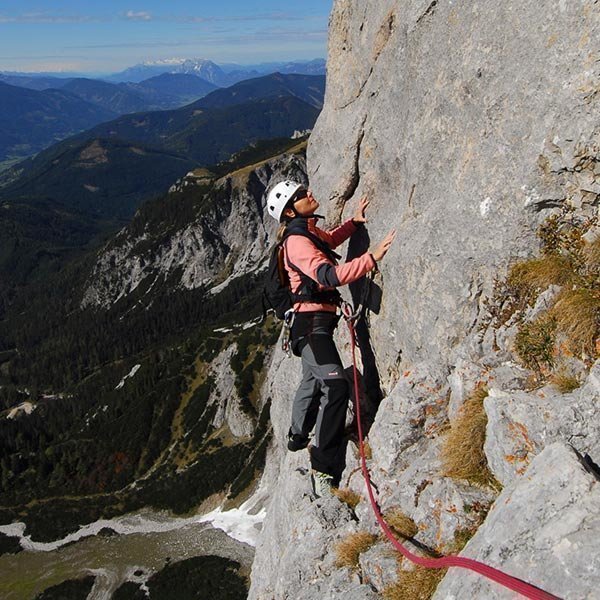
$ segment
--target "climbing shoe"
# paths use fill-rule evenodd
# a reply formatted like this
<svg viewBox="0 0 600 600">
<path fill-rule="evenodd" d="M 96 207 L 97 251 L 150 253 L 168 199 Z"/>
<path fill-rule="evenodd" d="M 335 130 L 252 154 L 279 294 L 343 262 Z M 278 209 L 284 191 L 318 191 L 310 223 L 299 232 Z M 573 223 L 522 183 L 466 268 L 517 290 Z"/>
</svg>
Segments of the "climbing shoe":
<svg viewBox="0 0 600 600">
<path fill-rule="evenodd" d="M 298 434 L 293 434 L 290 428 L 288 435 L 288 439 L 287 446 L 289 450 L 293 452 L 301 450 L 307 447 L 309 442 L 309 438 Z"/>
<path fill-rule="evenodd" d="M 333 476 L 312 469 L 311 472 L 311 481 L 314 494 L 317 498 L 330 497 L 332 496 L 333 480 Z"/>
</svg>

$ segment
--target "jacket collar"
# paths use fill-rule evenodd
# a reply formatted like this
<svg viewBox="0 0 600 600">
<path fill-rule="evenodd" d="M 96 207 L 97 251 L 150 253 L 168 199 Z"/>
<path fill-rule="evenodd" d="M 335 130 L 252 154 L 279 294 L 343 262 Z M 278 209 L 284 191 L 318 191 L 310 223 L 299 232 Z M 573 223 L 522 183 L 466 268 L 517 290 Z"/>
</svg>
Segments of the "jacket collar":
<svg viewBox="0 0 600 600">
<path fill-rule="evenodd" d="M 324 219 L 324 216 L 315 214 L 308 216 L 297 216 L 290 220 L 288 224 L 288 228 L 292 227 L 306 229 L 315 227 L 319 219 Z"/>
</svg>

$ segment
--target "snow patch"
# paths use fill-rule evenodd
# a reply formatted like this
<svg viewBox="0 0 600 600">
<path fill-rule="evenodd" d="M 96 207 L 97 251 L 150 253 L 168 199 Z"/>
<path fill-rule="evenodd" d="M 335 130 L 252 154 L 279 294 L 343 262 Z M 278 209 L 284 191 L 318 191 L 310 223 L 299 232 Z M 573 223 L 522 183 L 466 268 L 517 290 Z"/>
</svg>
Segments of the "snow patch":
<svg viewBox="0 0 600 600">
<path fill-rule="evenodd" d="M 266 509 L 264 507 L 254 514 L 251 514 L 255 504 L 254 498 L 251 498 L 238 508 L 227 511 L 223 511 L 219 508 L 201 517 L 201 522 L 208 522 L 214 527 L 222 530 L 230 537 L 236 540 L 255 547 L 264 520 L 266 515 Z"/>
<path fill-rule="evenodd" d="M 86 572 L 94 576 L 95 578 L 94 584 L 86 600 L 105 600 L 107 591 L 116 589 L 119 583 L 119 576 L 116 572 L 103 568 L 97 568 L 93 569 L 86 569 Z"/>
<path fill-rule="evenodd" d="M 0 527 L 0 533 L 4 533 L 7 537 L 17 537 L 21 538 L 24 534 L 25 529 L 26 527 L 25 523 L 20 522 L 17 522 L 1 526 Z"/>
<path fill-rule="evenodd" d="M 241 323 L 237 323 L 232 326 L 232 328 L 218 328 L 213 330 L 214 333 L 227 333 L 231 332 L 235 330 L 246 330 L 254 327 L 262 321 L 262 317 L 258 317 L 255 319 L 247 322 Z"/>
<path fill-rule="evenodd" d="M 25 550 L 43 552 L 53 551 L 67 544 L 75 542 L 85 537 L 96 535 L 103 529 L 108 528 L 121 535 L 167 532 L 198 524 L 209 524 L 225 532 L 229 537 L 255 547 L 266 513 L 262 498 L 255 495 L 238 508 L 226 511 L 219 508 L 207 514 L 183 518 L 174 518 L 166 511 L 155 512 L 148 509 L 109 519 L 101 519 L 85 526 L 61 539 L 50 542 L 37 542 L 32 540 L 30 535 L 25 536 L 26 523 L 18 522 L 0 526 L 0 532 L 8 536 L 19 538 L 21 547 Z M 259 503 L 261 508 L 257 510 Z"/>
<path fill-rule="evenodd" d="M 126 379 L 131 378 L 135 375 L 141 366 L 140 364 L 136 364 L 131 370 L 128 374 L 124 376 L 120 383 L 117 385 L 115 389 L 120 389 L 124 386 Z"/>
</svg>

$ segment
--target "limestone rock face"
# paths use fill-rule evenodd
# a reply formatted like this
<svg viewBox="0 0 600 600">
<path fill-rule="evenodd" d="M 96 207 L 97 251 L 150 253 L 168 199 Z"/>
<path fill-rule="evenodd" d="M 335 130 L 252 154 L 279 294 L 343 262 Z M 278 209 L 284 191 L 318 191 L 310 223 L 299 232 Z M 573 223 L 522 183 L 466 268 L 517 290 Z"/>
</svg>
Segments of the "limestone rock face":
<svg viewBox="0 0 600 600">
<path fill-rule="evenodd" d="M 582 205 L 597 200 L 594 157 L 598 154 L 597 94 L 598 68 L 595 59 L 600 28 L 597 4 L 591 1 L 572 3 L 549 0 L 531 3 L 481 1 L 475 5 L 455 2 L 379 0 L 375 1 L 337 0 L 333 6 L 329 36 L 328 74 L 325 104 L 309 142 L 308 157 L 309 179 L 332 220 L 348 215 L 362 195 L 370 197 L 369 236 L 376 243 L 392 226 L 398 230 L 397 240 L 382 264 L 384 283 L 384 307 L 373 323 L 374 346 L 381 366 L 394 365 L 401 351 L 403 361 L 413 364 L 425 361 L 442 369 L 453 363 L 453 354 L 477 322 L 483 297 L 489 294 L 493 278 L 503 270 L 510 258 L 530 255 L 536 246 L 534 235 L 537 224 L 568 199 Z"/>
<path fill-rule="evenodd" d="M 305 464 L 307 457 L 289 454 L 282 466 L 286 473 L 285 485 L 280 485 L 270 506 L 271 518 L 265 523 L 253 569 L 250 597 L 262 600 L 277 598 L 292 600 L 298 599 L 307 600 L 315 598 L 350 598 L 354 599 L 377 598 L 370 587 L 351 577 L 346 569 L 342 570 L 336 568 L 335 546 L 344 536 L 357 530 L 355 521 L 350 510 L 335 498 L 319 499 L 312 498 L 308 474 Z M 277 577 L 272 577 L 272 569 L 277 569 Z"/>
<path fill-rule="evenodd" d="M 422 491 L 419 497 L 417 507 L 413 515 L 416 525 L 427 534 L 420 538 L 431 547 L 450 547 L 459 531 L 466 530 L 479 525 L 477 514 L 491 505 L 494 499 L 494 493 L 490 490 L 478 489 L 465 483 L 444 477 L 436 479 Z"/>
<path fill-rule="evenodd" d="M 360 555 L 360 562 L 361 570 L 364 575 L 365 582 L 373 587 L 377 592 L 381 592 L 388 586 L 394 582 L 396 578 L 395 572 L 398 566 L 396 554 L 388 547 L 384 543 L 379 543 Z"/>
<path fill-rule="evenodd" d="M 241 410 L 241 400 L 234 384 L 235 376 L 230 365 L 231 360 L 237 349 L 236 344 L 232 344 L 223 350 L 211 363 L 211 372 L 214 383 L 211 390 L 209 402 L 218 408 L 211 424 L 217 429 L 226 423 L 234 436 L 239 437 L 251 436 L 255 426 L 255 421 Z"/>
<path fill-rule="evenodd" d="M 597 581 L 599 528 L 596 478 L 585 471 L 567 443 L 600 462 L 600 433 L 595 424 L 597 366 L 581 389 L 566 395 L 555 390 L 525 391 L 530 373 L 518 365 L 512 351 L 517 326 L 513 321 L 493 332 L 485 318 L 495 279 L 504 277 L 511 261 L 531 257 L 538 251 L 537 227 L 565 204 L 587 217 L 598 212 L 600 171 L 599 86 L 600 7 L 594 0 L 525 2 L 398 0 L 335 0 L 330 19 L 327 87 L 324 107 L 308 143 L 309 182 L 331 225 L 351 216 L 361 196 L 369 197 L 367 235 L 351 240 L 345 253 L 351 258 L 376 245 L 392 227 L 398 236 L 380 266 L 381 306 L 370 314 L 370 340 L 384 396 L 368 434 L 372 455 L 368 464 L 382 511 L 398 510 L 419 525 L 414 541 L 430 551 L 446 551 L 455 535 L 478 524 L 498 492 L 444 477 L 441 458 L 445 433 L 469 394 L 481 383 L 493 391 L 484 404 L 489 420 L 486 452 L 493 472 L 506 486 L 465 551 L 567 598 L 592 598 Z M 253 569 L 250 598 L 337 597 L 344 589 L 348 596 L 369 598 L 398 575 L 379 545 L 363 554 L 356 574 L 333 566 L 331 541 L 354 529 L 378 531 L 366 498 L 354 446 L 350 444 L 341 485 L 363 495 L 351 518 L 340 517 L 338 529 L 325 527 L 320 519 L 331 510 L 346 511 L 336 499 L 323 506 L 304 499 L 298 489 L 306 483 L 295 469 L 308 467 L 308 456 L 287 455 L 284 444 L 291 402 L 299 377 L 300 361 L 276 355 L 263 392 L 271 398 L 274 439 L 263 480 L 272 497 Z M 449 573 L 435 598 L 510 598 L 514 596 L 474 575 Z M 506 461 L 506 455 L 522 456 L 524 449 L 511 446 L 510 432 L 524 424 L 532 444 L 521 463 Z M 304 537 L 313 526 L 309 544 L 290 542 L 290 515 Z M 348 361 L 348 337 L 338 337 L 341 355 Z M 299 591 L 299 581 L 310 581 L 312 592 Z M 372 564 L 379 555 L 385 573 Z"/>
<path fill-rule="evenodd" d="M 518 391 L 501 392 L 492 388 L 484 403 L 488 419 L 485 449 L 490 468 L 498 480 L 505 485 L 524 473 L 531 460 L 547 445 L 557 440 L 569 440 L 580 452 L 588 453 L 593 457 L 600 458 L 600 423 L 597 415 L 600 392 L 600 361 L 597 360 L 583 386 L 568 394 L 562 394 L 550 385 L 533 392 Z"/>
<path fill-rule="evenodd" d="M 524 477 L 516 479 L 502 491 L 483 525 L 461 554 L 484 562 L 536 585 L 560 597 L 576 600 L 596 598 L 600 581 L 600 537 L 598 531 L 600 520 L 600 480 L 597 475 L 586 470 L 575 453 L 561 442 L 549 446 L 533 460 Z M 433 600 L 446 600 L 463 598 L 512 599 L 515 594 L 462 569 L 451 569 L 438 588 Z"/>
</svg>

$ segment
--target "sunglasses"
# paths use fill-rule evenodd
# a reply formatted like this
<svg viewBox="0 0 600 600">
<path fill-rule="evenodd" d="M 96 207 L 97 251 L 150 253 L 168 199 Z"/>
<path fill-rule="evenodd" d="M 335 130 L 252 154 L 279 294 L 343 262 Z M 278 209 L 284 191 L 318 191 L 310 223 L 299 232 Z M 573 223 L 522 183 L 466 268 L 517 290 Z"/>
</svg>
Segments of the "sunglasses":
<svg viewBox="0 0 600 600">
<path fill-rule="evenodd" d="M 294 203 L 307 197 L 308 195 L 308 191 L 304 189 L 300 189 L 295 195 L 293 199 Z"/>
</svg>

